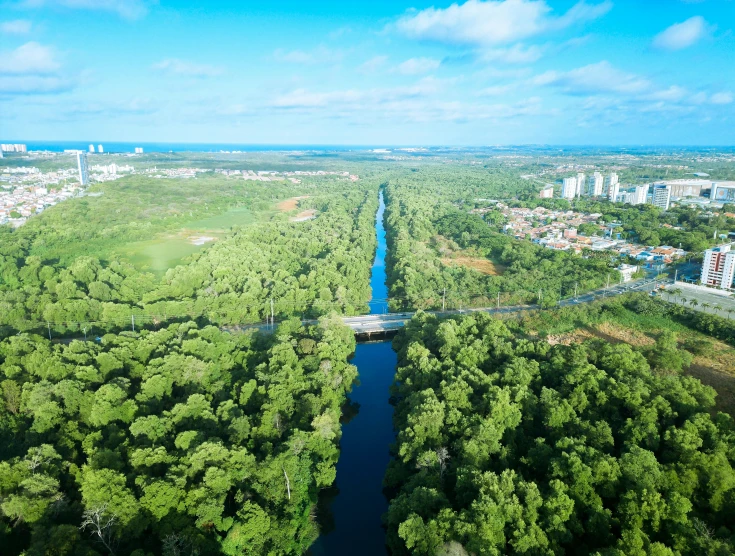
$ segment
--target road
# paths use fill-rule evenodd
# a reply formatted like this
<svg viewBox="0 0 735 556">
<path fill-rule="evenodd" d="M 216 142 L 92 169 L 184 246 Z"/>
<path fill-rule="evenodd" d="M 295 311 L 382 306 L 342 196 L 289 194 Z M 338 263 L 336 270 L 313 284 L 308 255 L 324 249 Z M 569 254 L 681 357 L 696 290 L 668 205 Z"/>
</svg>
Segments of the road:
<svg viewBox="0 0 735 556">
<path fill-rule="evenodd" d="M 342 321 L 354 331 L 357 336 L 366 336 L 382 334 L 395 331 L 404 326 L 406 322 L 414 316 L 416 312 L 402 312 L 342 317 Z M 559 306 L 573 306 L 608 297 L 612 297 L 633 291 L 653 291 L 661 285 L 670 284 L 671 280 L 657 280 L 650 277 L 639 281 L 617 285 L 580 295 L 578 297 L 565 299 L 560 302 Z M 540 309 L 540 305 L 518 305 L 514 306 L 473 308 L 439 311 L 424 311 L 439 316 L 447 316 L 480 312 L 495 314 L 506 314 Z M 257 329 L 267 331 L 271 329 L 271 325 L 265 324 L 249 325 L 233 328 L 239 330 Z M 316 324 L 317 320 L 305 320 L 301 322 L 306 325 Z"/>
<path fill-rule="evenodd" d="M 694 287 L 678 283 L 676 284 L 667 285 L 663 298 L 669 302 L 681 305 L 687 308 L 719 316 L 725 318 L 733 318 L 735 311 L 735 298 L 711 292 L 700 287 Z M 674 290 L 680 290 L 681 293 L 673 294 Z M 696 299 L 696 304 L 691 303 Z M 728 310 L 732 310 L 729 314 Z"/>
</svg>

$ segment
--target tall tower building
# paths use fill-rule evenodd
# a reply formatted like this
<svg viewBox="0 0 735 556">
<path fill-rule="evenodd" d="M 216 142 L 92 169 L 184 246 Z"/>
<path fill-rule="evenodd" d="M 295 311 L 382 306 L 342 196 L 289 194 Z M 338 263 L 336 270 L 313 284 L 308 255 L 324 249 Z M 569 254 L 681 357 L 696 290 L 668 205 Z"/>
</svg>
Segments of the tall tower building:
<svg viewBox="0 0 735 556">
<path fill-rule="evenodd" d="M 577 194 L 577 180 L 575 177 L 563 178 L 562 194 L 562 198 L 569 199 L 573 199 Z"/>
<path fill-rule="evenodd" d="M 98 153 L 104 153 L 104 149 L 102 144 L 99 144 L 98 147 Z"/>
<path fill-rule="evenodd" d="M 580 172 L 581 173 L 578 173 L 576 178 L 577 180 L 577 194 L 576 192 L 577 197 L 581 197 L 581 196 L 585 190 L 585 186 L 586 178 L 585 174 Z"/>
<path fill-rule="evenodd" d="M 604 179 L 603 175 L 599 172 L 594 172 L 594 173 L 590 181 L 590 195 L 597 197 L 601 196 L 603 194 L 604 186 Z"/>
<path fill-rule="evenodd" d="M 619 194 L 619 190 L 620 188 L 618 183 L 613 183 L 608 186 L 608 200 L 611 202 L 616 202 Z"/>
<path fill-rule="evenodd" d="M 717 287 L 721 289 L 732 289 L 735 276 L 735 252 L 731 251 L 732 244 L 728 244 L 711 249 L 705 250 L 702 271 L 701 282 L 706 285 Z"/>
<path fill-rule="evenodd" d="M 636 186 L 635 190 L 632 204 L 637 205 L 644 204 L 646 203 L 649 190 L 649 184 L 644 185 Z"/>
<path fill-rule="evenodd" d="M 93 153 L 95 152 L 95 148 L 93 144 L 90 144 L 88 148 L 89 153 Z"/>
<path fill-rule="evenodd" d="M 652 204 L 657 207 L 665 211 L 669 209 L 670 205 L 671 191 L 670 187 L 666 185 L 661 184 L 659 185 L 654 185 L 653 187 Z"/>
<path fill-rule="evenodd" d="M 89 185 L 89 174 L 87 158 L 87 154 L 83 152 L 78 152 L 77 155 L 78 168 L 79 178 L 80 185 L 85 186 Z"/>
</svg>

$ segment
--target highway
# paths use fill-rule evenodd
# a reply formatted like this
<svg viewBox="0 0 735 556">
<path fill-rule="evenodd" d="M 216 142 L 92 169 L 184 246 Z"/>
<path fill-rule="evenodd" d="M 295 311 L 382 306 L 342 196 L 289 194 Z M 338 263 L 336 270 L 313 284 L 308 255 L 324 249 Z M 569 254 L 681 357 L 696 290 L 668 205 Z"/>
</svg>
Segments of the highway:
<svg viewBox="0 0 735 556">
<path fill-rule="evenodd" d="M 393 332 L 399 329 L 417 313 L 414 312 L 403 312 L 341 317 L 342 321 L 354 331 L 357 336 L 364 336 L 379 335 Z M 647 278 L 638 281 L 616 285 L 580 295 L 575 298 L 568 298 L 561 301 L 558 306 L 573 306 L 608 297 L 612 297 L 633 291 L 652 291 L 663 285 L 673 283 L 672 279 L 658 280 L 651 278 Z M 517 305 L 513 306 L 488 307 L 444 310 L 446 311 L 427 310 L 426 313 L 442 316 L 460 315 L 475 312 L 483 312 L 493 314 L 508 314 L 541 309 L 540 305 Z M 241 330 L 256 329 L 267 331 L 273 328 L 268 324 L 258 324 L 225 328 Z M 317 320 L 303 320 L 304 325 L 316 324 Z"/>
</svg>

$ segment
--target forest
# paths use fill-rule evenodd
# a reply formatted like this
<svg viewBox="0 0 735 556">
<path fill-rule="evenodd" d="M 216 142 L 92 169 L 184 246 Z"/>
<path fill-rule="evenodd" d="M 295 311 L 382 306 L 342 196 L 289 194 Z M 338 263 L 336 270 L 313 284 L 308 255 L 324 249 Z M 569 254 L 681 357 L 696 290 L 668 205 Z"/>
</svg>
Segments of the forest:
<svg viewBox="0 0 735 556">
<path fill-rule="evenodd" d="M 715 391 L 681 372 L 692 359 L 678 347 L 674 333 L 665 333 L 647 350 L 596 340 L 570 345 L 552 345 L 515 333 L 501 321 L 484 314 L 444 319 L 420 312 L 393 341 L 400 360 L 393 388 L 397 437 L 394 457 L 383 481 L 392 498 L 384 519 L 388 532 L 388 544 L 393 554 L 595 554 L 616 555 L 731 554 L 735 548 L 735 424 L 729 414 L 712 413 Z"/>
<path fill-rule="evenodd" d="M 602 287 L 610 280 L 616 283 L 619 274 L 610 262 L 593 258 L 587 259 L 569 253 L 549 250 L 525 241 L 516 240 L 492 228 L 479 216 L 466 213 L 467 200 L 479 195 L 489 196 L 505 187 L 504 180 L 478 182 L 475 187 L 437 183 L 417 172 L 409 176 L 394 177 L 385 188 L 387 203 L 386 216 L 389 252 L 386 262 L 393 310 L 413 308 L 425 309 L 450 308 L 493 306 L 499 299 L 501 303 L 536 303 L 540 299 L 543 306 L 554 306 L 561 298 Z M 446 248 L 439 243 L 450 240 L 455 251 L 466 252 L 476 260 L 488 260 L 495 264 L 496 272 L 489 274 L 462 265 L 452 266 L 442 259 L 442 251 Z"/>
<path fill-rule="evenodd" d="M 58 334 L 99 333 L 132 327 L 136 317 L 140 327 L 177 318 L 202 318 L 217 325 L 261 322 L 272 315 L 283 319 L 294 315 L 315 317 L 335 311 L 351 314 L 363 311 L 370 296 L 369 270 L 375 248 L 374 217 L 377 206 L 377 186 L 369 183 L 348 186 L 335 180 L 297 185 L 277 183 L 245 186 L 211 178 L 196 181 L 197 201 L 189 201 L 195 190 L 188 183 L 144 184 L 136 177 L 128 183 L 107 186 L 100 197 L 74 199 L 48 210 L 17 230 L 0 226 L 0 326 L 6 334 L 16 330 L 48 331 Z M 298 208 L 316 210 L 315 219 L 295 223 L 280 213 L 232 229 L 212 245 L 195 253 L 160 276 L 140 269 L 118 251 L 132 242 L 185 227 L 186 223 L 219 213 L 234 205 L 251 209 L 256 215 L 272 209 L 275 199 L 301 195 Z"/>
<path fill-rule="evenodd" d="M 276 554 L 303 554 L 319 533 L 312 518 L 319 489 L 333 484 L 339 448 L 341 408 L 356 376 L 356 369 L 346 361 L 355 348 L 353 333 L 332 317 L 324 317 L 314 326 L 303 328 L 298 320 L 283 322 L 274 335 L 224 333 L 212 326 L 199 327 L 193 322 L 174 324 L 154 332 L 107 334 L 100 343 L 75 341 L 63 345 L 23 333 L 0 342 L 0 511 L 0 539 L 4 553 L 49 554 Z"/>
</svg>

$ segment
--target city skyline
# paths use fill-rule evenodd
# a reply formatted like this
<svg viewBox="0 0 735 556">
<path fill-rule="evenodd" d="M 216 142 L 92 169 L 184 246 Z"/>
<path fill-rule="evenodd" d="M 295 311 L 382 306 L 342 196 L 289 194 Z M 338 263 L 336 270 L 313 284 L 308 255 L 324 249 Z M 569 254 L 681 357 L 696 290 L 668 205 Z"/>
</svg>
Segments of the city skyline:
<svg viewBox="0 0 735 556">
<path fill-rule="evenodd" d="M 206 12 L 189 0 L 0 1 L 0 108 L 3 114 L 2 140 L 71 140 L 265 144 L 378 145 L 453 145 L 538 144 L 589 145 L 732 145 L 735 73 L 727 58 L 735 48 L 730 22 L 735 21 L 735 4 L 711 1 L 648 2 L 644 7 L 628 0 L 589 2 L 521 0 L 450 2 L 374 2 L 369 5 L 343 5 L 337 2 L 260 4 L 223 1 L 208 3 Z"/>
</svg>

